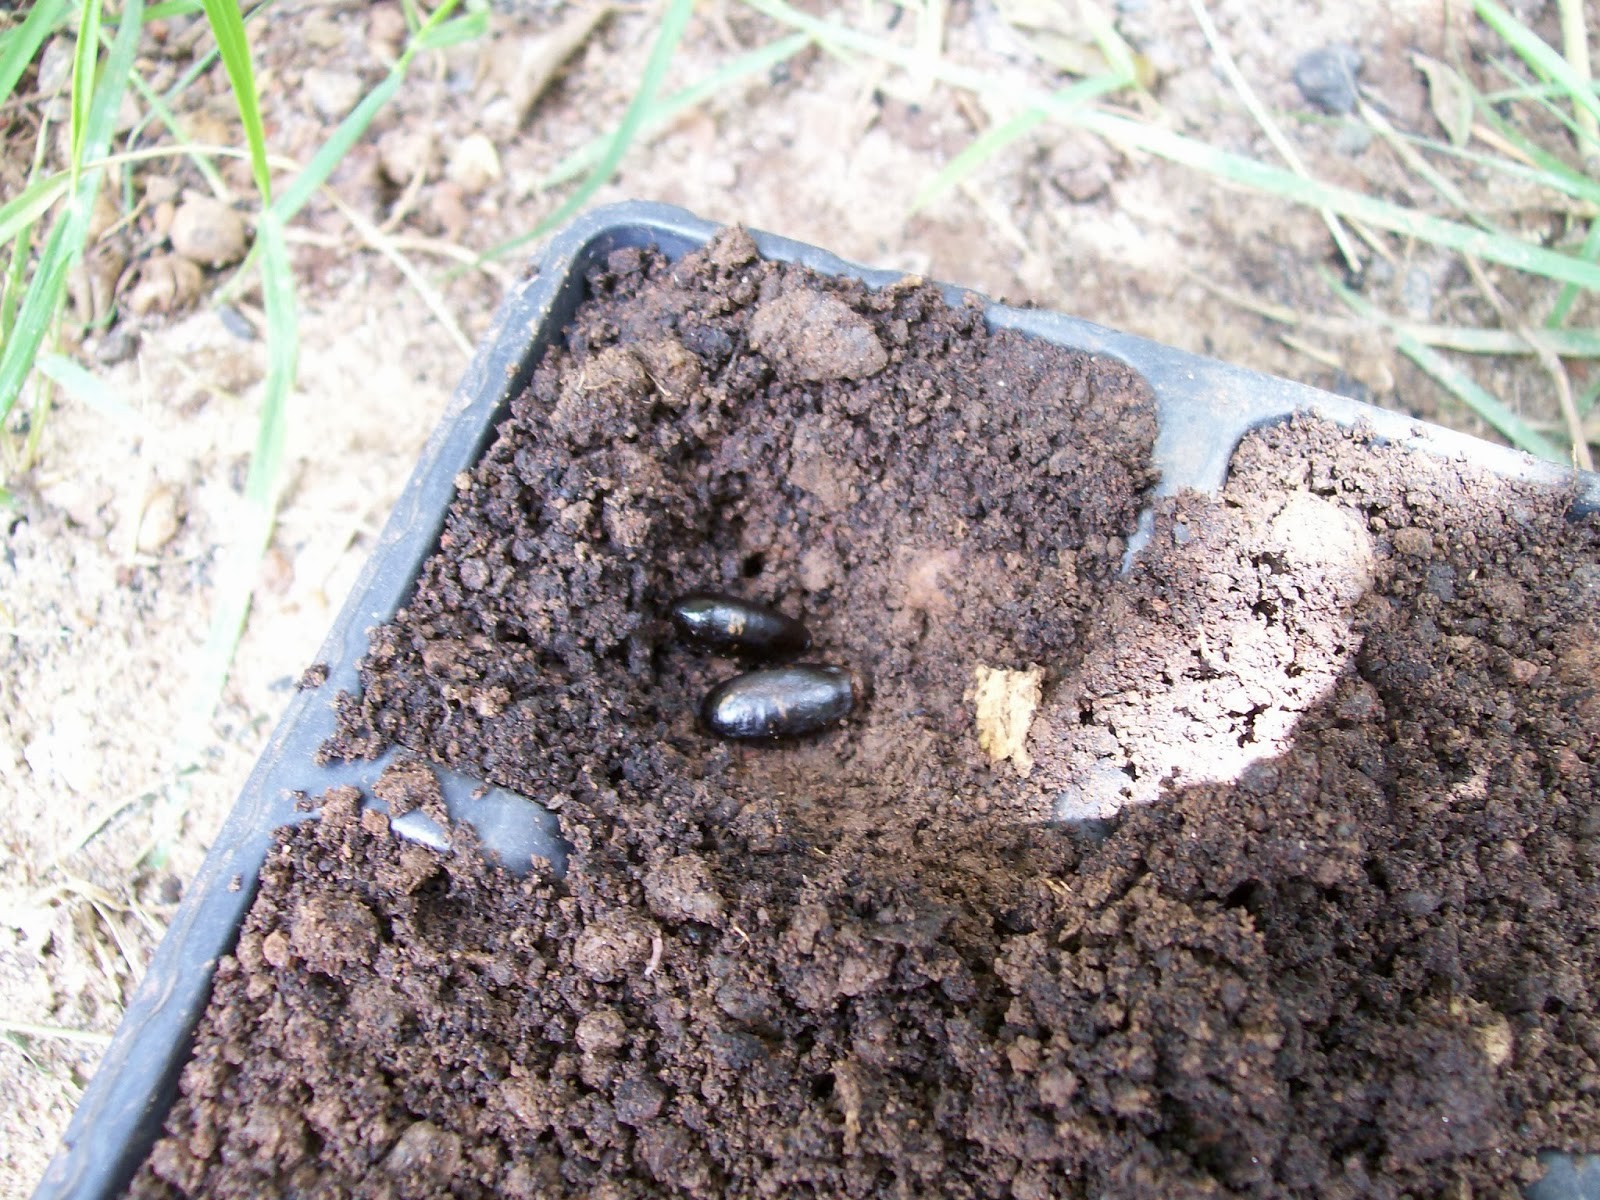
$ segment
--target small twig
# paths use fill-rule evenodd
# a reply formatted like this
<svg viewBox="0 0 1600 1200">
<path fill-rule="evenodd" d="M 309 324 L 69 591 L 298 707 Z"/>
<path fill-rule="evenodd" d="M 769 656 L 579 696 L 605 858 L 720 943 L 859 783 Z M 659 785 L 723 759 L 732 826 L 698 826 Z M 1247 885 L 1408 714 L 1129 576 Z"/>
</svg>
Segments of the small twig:
<svg viewBox="0 0 1600 1200">
<path fill-rule="evenodd" d="M 1279 335 L 1279 341 L 1287 347 L 1330 369 L 1339 370 L 1343 367 L 1343 360 L 1336 354 L 1294 335 L 1284 333 Z"/>
<path fill-rule="evenodd" d="M 1373 252 L 1383 259 L 1392 267 L 1398 267 L 1399 260 L 1395 253 L 1391 251 L 1381 236 L 1360 222 L 1351 221 L 1351 226 L 1359 237 L 1364 241 Z"/>
<path fill-rule="evenodd" d="M 148 802 L 152 797 L 151 793 L 143 792 L 130 799 L 118 797 L 96 815 L 92 815 L 54 854 L 46 868 L 52 870 L 62 865 L 65 860 L 91 842 L 107 827 L 125 812 Z"/>
<path fill-rule="evenodd" d="M 1471 135 L 1502 155 L 1530 168 L 1537 168 L 1538 164 L 1530 155 L 1490 127 L 1480 123 L 1474 123 L 1471 128 Z"/>
<path fill-rule="evenodd" d="M 1457 186 L 1429 164 L 1417 150 L 1403 139 L 1383 115 L 1364 101 L 1358 101 L 1358 114 L 1380 136 L 1406 167 L 1425 181 L 1458 213 L 1487 231 L 1502 236 L 1510 236 L 1490 221 L 1466 196 Z"/>
<path fill-rule="evenodd" d="M 425 253 L 447 258 L 476 268 L 506 288 L 513 282 L 512 273 L 500 264 L 490 261 L 479 262 L 477 254 L 469 249 L 456 243 L 418 235 L 403 234 L 391 236 L 390 241 L 397 249 Z"/>
<path fill-rule="evenodd" d="M 1189 280 L 1230 304 L 1278 323 L 1293 326 L 1322 318 L 1309 318 L 1288 307 L 1274 304 L 1251 295 L 1233 290 L 1197 272 L 1185 270 L 1184 274 Z"/>
<path fill-rule="evenodd" d="M 14 96 L 0 104 L 0 115 L 24 108 L 44 104 L 55 97 L 36 93 L 29 93 L 21 96 Z"/>
<path fill-rule="evenodd" d="M 953 94 L 955 104 L 967 121 L 974 136 L 982 133 L 990 123 L 988 118 L 977 101 L 970 93 L 959 91 Z"/>
<path fill-rule="evenodd" d="M 299 226 L 289 226 L 284 231 L 284 240 L 291 245 L 307 245 L 322 249 L 341 250 L 348 250 L 350 246 L 349 239 L 340 235 L 317 230 L 312 230 Z"/>
<path fill-rule="evenodd" d="M 1580 469 L 1592 471 L 1594 466 L 1582 420 L 1577 411 L 1566 369 L 1543 336 L 1523 321 L 1495 287 L 1478 261 L 1473 256 L 1463 255 L 1464 259 L 1479 289 L 1494 308 L 1502 321 L 1526 341 L 1552 380 L 1571 444 L 1573 461 Z"/>
<path fill-rule="evenodd" d="M 1221 40 L 1220 34 L 1201 0 L 1188 0 L 1206 40 L 1224 73 L 1252 116 L 1293 172 L 1310 181 L 1311 176 L 1297 152 L 1263 106 Z M 1363 264 L 1341 221 L 1331 210 L 1324 208 L 1319 211 L 1348 267 L 1358 273 Z"/>
<path fill-rule="evenodd" d="M 916 35 L 916 49 L 926 65 L 912 74 L 913 95 L 925 98 L 931 93 L 936 81 L 933 65 L 943 57 L 946 33 L 946 0 L 924 0 L 922 10 L 918 17 Z"/>
<path fill-rule="evenodd" d="M 393 206 L 388 216 L 378 227 L 379 231 L 386 236 L 392 235 L 413 208 L 428 171 L 427 162 L 418 166 Z"/>
<path fill-rule="evenodd" d="M 0 1034 L 9 1034 L 41 1039 L 56 1039 L 98 1046 L 108 1045 L 112 1039 L 112 1035 L 77 1029 L 14 1021 L 0 1018 Z"/>
<path fill-rule="evenodd" d="M 440 294 L 420 273 L 410 259 L 396 249 L 391 239 L 384 234 L 363 215 L 349 205 L 332 189 L 324 189 L 325 194 L 356 231 L 371 247 L 390 260 L 412 286 L 464 356 L 470 358 L 474 350 L 472 342 L 465 336 Z"/>
<path fill-rule="evenodd" d="M 392 235 L 414 206 L 427 175 L 430 155 L 424 154 L 386 220 L 379 226 L 384 235 Z M 430 99 L 424 119 L 427 128 L 438 125 L 440 104 L 438 91 L 430 91 Z M 444 55 L 436 55 L 436 59 L 443 65 Z"/>
<path fill-rule="evenodd" d="M 1408 336 L 1429 346 L 1481 355 L 1520 356 L 1538 353 L 1519 332 L 1506 329 L 1483 329 L 1431 323 L 1412 323 L 1384 313 L 1381 328 L 1394 334 Z M 1361 318 L 1342 318 L 1302 313 L 1229 288 L 1195 272 L 1185 271 L 1185 277 L 1226 303 L 1279 324 L 1317 330 L 1328 335 L 1349 335 L 1373 329 L 1373 321 Z M 1558 356 L 1593 358 L 1596 354 L 1585 333 L 1558 329 L 1541 331 L 1539 337 L 1547 348 Z"/>
<path fill-rule="evenodd" d="M 719 42 L 723 52 L 730 58 L 746 49 L 734 31 L 728 17 L 726 0 L 706 6 L 705 13 L 706 20 Z"/>
<path fill-rule="evenodd" d="M 1008 241 L 1025 257 L 1032 257 L 1034 252 L 1028 239 L 1001 205 L 970 179 L 960 182 L 959 188 L 1001 236 Z"/>
</svg>

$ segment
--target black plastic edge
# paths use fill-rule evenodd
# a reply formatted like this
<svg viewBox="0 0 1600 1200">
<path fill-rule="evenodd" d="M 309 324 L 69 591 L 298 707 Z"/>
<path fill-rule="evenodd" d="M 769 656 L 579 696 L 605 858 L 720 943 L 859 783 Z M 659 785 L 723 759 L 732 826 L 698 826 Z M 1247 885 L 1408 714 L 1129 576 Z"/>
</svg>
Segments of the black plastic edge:
<svg viewBox="0 0 1600 1200">
<path fill-rule="evenodd" d="M 353 692 L 368 633 L 402 606 L 437 539 L 460 472 L 476 463 L 512 397 L 525 386 L 542 352 L 568 323 L 582 297 L 585 271 L 619 247 L 657 245 L 673 259 L 700 246 L 720 227 L 673 206 L 631 201 L 592 210 L 552 238 L 534 272 L 510 291 L 423 451 L 363 570 L 318 653 L 328 680 L 293 697 L 187 892 L 34 1194 L 34 1200 L 109 1198 L 121 1193 L 158 1135 L 206 1005 L 218 960 L 233 947 L 276 829 L 305 818 L 302 802 L 337 786 L 369 787 L 389 756 L 374 762 L 317 764 L 317 752 L 334 728 L 334 705 L 340 692 Z M 985 303 L 989 322 L 1067 347 L 1122 360 L 1145 376 L 1156 396 L 1160 421 L 1155 457 L 1162 476 L 1159 493 L 1220 489 L 1237 442 L 1253 427 L 1313 411 L 1342 425 L 1366 424 L 1378 434 L 1517 479 L 1574 487 L 1580 509 L 1600 509 L 1600 476 L 1578 474 L 1489 443 L 1322 391 L 1212 360 L 1063 314 Z M 902 278 L 901 273 L 864 268 L 806 243 L 751 231 L 763 257 L 800 263 L 824 274 L 855 277 L 876 288 Z M 1557 1170 L 1527 1193 L 1538 1200 L 1600 1200 L 1600 1190 L 1591 1190 L 1600 1159 L 1556 1156 Z M 959 305 L 972 293 L 945 285 L 946 298 Z M 1547 1186 L 1567 1177 L 1577 1180 L 1577 1190 Z M 559 845 L 545 856 L 561 861 Z"/>
</svg>

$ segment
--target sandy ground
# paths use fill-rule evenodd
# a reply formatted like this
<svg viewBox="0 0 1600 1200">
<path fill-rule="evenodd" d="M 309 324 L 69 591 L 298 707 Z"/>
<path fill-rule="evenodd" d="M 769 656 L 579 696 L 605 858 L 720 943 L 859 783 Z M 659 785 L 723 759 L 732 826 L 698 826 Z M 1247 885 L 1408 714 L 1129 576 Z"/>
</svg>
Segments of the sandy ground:
<svg viewBox="0 0 1600 1200">
<path fill-rule="evenodd" d="M 205 293 L 181 312 L 128 319 L 140 334 L 134 355 L 97 371 L 136 416 L 121 423 L 67 401 L 49 415 L 37 468 L 11 484 L 19 499 L 0 557 L 0 880 L 0 1115 L 0 1196 L 27 1195 L 43 1170 L 168 917 L 344 595 L 466 359 L 414 290 L 327 205 L 313 205 L 299 226 L 303 358 L 290 416 L 284 508 L 222 706 L 205 720 L 189 701 L 210 611 L 219 550 L 237 519 L 266 351 L 231 331 Z M 1217 296 L 1215 288 L 1310 314 L 1337 312 L 1315 268 L 1335 263 L 1328 233 L 1316 215 L 1217 187 L 1159 161 L 1135 160 L 1049 126 L 913 217 L 911 200 L 945 161 L 1006 110 L 808 51 L 781 70 L 729 91 L 637 147 L 597 201 L 652 198 L 823 245 L 850 259 L 932 275 L 1476 429 L 1400 361 L 1380 331 L 1337 324 L 1301 329 L 1315 356 L 1285 346 L 1275 325 Z M 495 37 L 427 60 L 334 181 L 345 201 L 376 222 L 404 208 L 395 232 L 479 250 L 528 227 L 558 202 L 536 186 L 561 155 L 614 125 L 655 32 L 648 13 L 617 13 L 601 24 L 519 128 L 517 67 L 572 10 L 515 8 L 495 15 Z M 1213 13 L 1242 70 L 1277 114 L 1310 114 L 1290 78 L 1297 55 L 1338 39 L 1362 48 L 1366 89 L 1399 128 L 1436 133 L 1411 52 L 1444 53 L 1445 14 L 1441 3 L 1319 5 L 1222 0 Z M 305 159 L 360 92 L 381 78 L 395 7 L 287 2 L 254 27 L 274 150 Z M 1156 94 L 1174 127 L 1227 148 L 1270 157 L 1265 141 L 1217 70 L 1184 0 L 1124 0 L 1118 26 L 1161 75 Z M 1459 269 L 1432 251 L 1387 240 L 1396 263 L 1376 265 L 1366 292 L 1379 305 L 1438 321 L 1485 320 Z M 1389 154 L 1337 118 L 1285 121 L 1316 175 L 1425 202 Z M 985 2 L 952 9 L 949 52 L 1009 80 L 1049 84 L 1023 39 Z M 697 12 L 670 80 L 679 87 L 778 31 L 730 3 Z M 486 327 L 503 280 L 447 275 L 449 261 L 420 248 L 412 256 L 471 341 Z M 231 103 L 220 82 L 189 97 L 194 119 L 227 138 Z M 1549 415 L 1540 377 L 1521 371 L 1489 380 L 1537 415 Z M 146 219 L 129 227 L 133 255 L 160 244 Z M 850 18 L 887 30 L 894 10 L 851 7 Z M 193 169 L 173 168 L 162 187 L 196 187 Z M 248 177 L 223 167 L 245 210 Z"/>
</svg>

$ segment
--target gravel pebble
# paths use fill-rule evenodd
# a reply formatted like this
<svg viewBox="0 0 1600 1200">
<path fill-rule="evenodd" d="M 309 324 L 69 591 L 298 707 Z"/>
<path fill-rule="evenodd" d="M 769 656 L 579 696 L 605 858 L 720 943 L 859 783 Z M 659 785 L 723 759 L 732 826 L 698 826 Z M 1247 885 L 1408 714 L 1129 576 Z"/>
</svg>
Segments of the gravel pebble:
<svg viewBox="0 0 1600 1200">
<path fill-rule="evenodd" d="M 1346 114 L 1353 111 L 1358 97 L 1356 79 L 1363 65 L 1362 55 L 1353 47 L 1343 43 L 1334 43 L 1304 54 L 1296 61 L 1293 72 L 1294 82 L 1306 100 L 1329 113 Z"/>
<path fill-rule="evenodd" d="M 231 208 L 211 197 L 196 195 L 186 199 L 177 209 L 169 235 L 174 252 L 200 265 L 216 268 L 235 263 L 243 257 L 247 246 L 247 233 L 244 219 Z"/>
</svg>

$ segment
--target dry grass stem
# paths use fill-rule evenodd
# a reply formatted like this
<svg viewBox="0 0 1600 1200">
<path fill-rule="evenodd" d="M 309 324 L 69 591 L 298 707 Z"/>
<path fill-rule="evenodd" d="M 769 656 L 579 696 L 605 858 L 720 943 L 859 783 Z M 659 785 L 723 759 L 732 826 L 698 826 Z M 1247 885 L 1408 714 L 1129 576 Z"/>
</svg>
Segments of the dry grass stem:
<svg viewBox="0 0 1600 1200">
<path fill-rule="evenodd" d="M 4 1019 L 0 1019 L 0 1035 L 20 1036 L 35 1039 L 49 1039 L 70 1041 L 95 1046 L 106 1046 L 112 1040 L 111 1035 L 92 1031 Z"/>
<path fill-rule="evenodd" d="M 1512 329 L 1528 344 L 1553 382 L 1559 407 L 1572 445 L 1572 460 L 1577 467 L 1591 472 L 1595 467 L 1581 418 L 1575 405 L 1566 369 L 1545 338 L 1522 319 L 1495 287 L 1480 263 L 1470 255 L 1463 257 L 1479 289 L 1494 308 L 1505 325 Z"/>
<path fill-rule="evenodd" d="M 1202 0 L 1188 0 L 1205 38 L 1224 74 L 1254 119 L 1283 159 L 1296 174 L 1307 180 L 1312 178 L 1302 159 L 1258 98 L 1222 41 L 1220 34 Z M 1333 212 L 1325 208 L 1319 211 L 1348 267 L 1358 273 L 1362 268 L 1362 261 L 1341 221 Z"/>
</svg>

